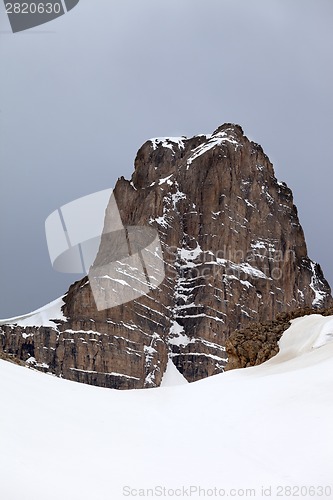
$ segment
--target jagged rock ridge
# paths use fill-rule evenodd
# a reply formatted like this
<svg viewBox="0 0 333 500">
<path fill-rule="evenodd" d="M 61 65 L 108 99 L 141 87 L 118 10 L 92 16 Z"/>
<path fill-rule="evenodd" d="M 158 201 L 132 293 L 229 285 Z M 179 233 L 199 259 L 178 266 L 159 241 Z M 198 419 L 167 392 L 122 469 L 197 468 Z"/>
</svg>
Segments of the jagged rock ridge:
<svg viewBox="0 0 333 500">
<path fill-rule="evenodd" d="M 223 371 L 227 362 L 225 344 L 231 333 L 252 323 L 273 320 L 277 314 L 294 310 L 300 307 L 328 307 L 331 303 L 330 289 L 319 266 L 308 258 L 304 236 L 289 187 L 276 180 L 272 164 L 260 146 L 248 140 L 239 126 L 225 123 L 211 135 L 202 135 L 191 138 L 157 138 L 146 142 L 138 152 L 131 180 L 118 179 L 114 193 L 124 226 L 150 226 L 158 229 L 162 245 L 166 276 L 162 284 L 149 294 L 125 304 L 101 311 L 96 309 L 88 279 L 84 279 L 71 286 L 65 298 L 64 314 L 67 320 L 58 323 L 56 328 L 31 328 L 28 333 L 20 327 L 2 326 L 2 348 L 20 357 L 33 356 L 41 368 L 69 379 L 102 386 L 127 389 L 159 386 L 169 357 L 188 381 L 194 381 Z M 107 238 L 103 236 L 97 261 L 108 255 Z"/>
</svg>

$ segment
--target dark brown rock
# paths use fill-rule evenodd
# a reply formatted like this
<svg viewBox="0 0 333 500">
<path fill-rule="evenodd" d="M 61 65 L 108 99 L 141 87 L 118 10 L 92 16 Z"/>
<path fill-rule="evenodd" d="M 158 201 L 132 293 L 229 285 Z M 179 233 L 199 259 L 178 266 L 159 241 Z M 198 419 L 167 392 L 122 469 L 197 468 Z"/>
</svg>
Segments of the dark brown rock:
<svg viewBox="0 0 333 500">
<path fill-rule="evenodd" d="M 275 320 L 258 323 L 251 323 L 245 328 L 232 332 L 226 342 L 226 349 L 228 357 L 228 363 L 225 370 L 248 367 L 261 364 L 276 355 L 279 351 L 278 342 L 285 331 L 289 328 L 291 320 L 312 314 L 320 314 L 324 316 L 329 316 L 333 315 L 333 307 L 325 309 L 314 309 L 308 307 L 295 310 L 288 313 L 280 313 Z"/>
<path fill-rule="evenodd" d="M 210 136 L 199 136 L 188 139 L 157 139 L 146 142 L 138 152 L 131 181 L 119 178 L 114 193 L 124 226 L 149 226 L 159 231 L 165 265 L 165 279 L 157 289 L 133 301 L 101 311 L 97 310 L 88 278 L 73 284 L 65 297 L 64 311 L 67 321 L 51 328 L 2 327 L 2 349 L 24 360 L 34 356 L 39 367 L 66 378 L 96 385 L 125 389 L 159 386 L 169 357 L 189 382 L 224 371 L 229 356 L 229 368 L 258 364 L 277 352 L 277 339 L 281 332 L 280 326 L 274 323 L 256 330 L 243 329 L 250 324 L 271 321 L 280 314 L 306 307 L 325 308 L 332 303 L 329 287 L 319 266 L 308 258 L 304 236 L 290 189 L 276 180 L 272 164 L 260 146 L 248 140 L 239 126 L 225 123 Z M 109 236 L 104 233 L 96 262 L 105 262 L 111 254 Z M 105 227 L 110 225 L 107 212 Z"/>
</svg>

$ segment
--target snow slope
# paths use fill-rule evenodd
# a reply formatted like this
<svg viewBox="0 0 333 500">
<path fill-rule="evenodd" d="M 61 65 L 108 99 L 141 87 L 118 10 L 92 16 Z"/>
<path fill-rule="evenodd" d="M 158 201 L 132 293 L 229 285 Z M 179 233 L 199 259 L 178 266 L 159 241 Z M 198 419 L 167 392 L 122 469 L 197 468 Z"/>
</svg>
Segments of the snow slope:
<svg viewBox="0 0 333 500">
<path fill-rule="evenodd" d="M 0 325 L 9 324 L 16 324 L 23 327 L 32 326 L 36 326 L 55 327 L 55 323 L 52 321 L 53 319 L 62 320 L 66 320 L 60 308 L 64 305 L 63 297 L 61 297 L 32 312 L 21 316 L 0 320 Z"/>
<path fill-rule="evenodd" d="M 177 377 L 170 366 L 162 388 L 131 391 L 117 391 L 82 385 L 0 361 L 0 499 L 7 500 L 117 500 L 139 497 L 139 489 L 168 488 L 171 497 L 189 498 L 222 497 L 221 493 L 234 498 L 263 498 L 262 489 L 272 487 L 270 498 L 290 498 L 288 486 L 304 487 L 298 493 L 299 498 L 333 498 L 333 317 L 312 316 L 296 319 L 280 340 L 281 352 L 262 366 L 228 372 L 191 384 L 184 384 L 182 379 Z M 324 496 L 308 487 L 330 486 Z M 154 492 L 141 491 L 145 498 L 159 498 L 158 489 Z M 203 489 L 200 493 L 190 490 L 190 486 Z M 187 494 L 179 490 L 183 485 Z"/>
</svg>

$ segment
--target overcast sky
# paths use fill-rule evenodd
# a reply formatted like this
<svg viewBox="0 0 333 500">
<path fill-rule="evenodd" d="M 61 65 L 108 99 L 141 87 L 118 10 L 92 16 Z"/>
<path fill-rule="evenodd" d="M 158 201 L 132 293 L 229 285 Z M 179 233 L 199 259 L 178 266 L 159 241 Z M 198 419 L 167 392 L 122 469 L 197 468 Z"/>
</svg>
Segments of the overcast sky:
<svg viewBox="0 0 333 500">
<path fill-rule="evenodd" d="M 333 76 L 333 2 L 328 0 L 81 0 L 79 4 L 67 14 L 43 26 L 22 33 L 12 34 L 2 3 L 0 9 L 0 161 L 1 189 L 0 202 L 1 246 L 0 317 L 7 317 L 31 311 L 63 294 L 76 276 L 56 273 L 50 265 L 44 230 L 44 222 L 48 215 L 60 206 L 77 198 L 113 186 L 119 176 L 130 177 L 136 152 L 144 141 L 153 136 L 191 135 L 211 132 L 224 122 L 239 122 L 249 138 L 261 144 L 273 163 L 277 177 L 291 186 L 305 233 L 310 257 L 320 262 L 329 281 L 333 284 L 332 188 Z"/>
</svg>

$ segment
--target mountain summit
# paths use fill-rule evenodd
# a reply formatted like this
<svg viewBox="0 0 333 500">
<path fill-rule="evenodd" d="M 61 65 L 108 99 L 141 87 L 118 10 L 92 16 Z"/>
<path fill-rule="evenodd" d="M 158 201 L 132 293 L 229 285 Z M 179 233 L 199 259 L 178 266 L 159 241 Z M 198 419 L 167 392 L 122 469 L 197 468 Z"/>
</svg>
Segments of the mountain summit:
<svg viewBox="0 0 333 500">
<path fill-rule="evenodd" d="M 224 371 L 228 362 L 225 345 L 232 332 L 250 324 L 274 319 L 278 314 L 306 307 L 323 308 L 332 304 L 330 290 L 319 265 L 309 259 L 304 236 L 291 191 L 284 182 L 277 182 L 273 167 L 261 146 L 247 139 L 239 125 L 224 124 L 211 135 L 201 135 L 190 138 L 157 138 L 147 141 L 138 151 L 131 180 L 119 179 L 113 191 L 123 226 L 150 226 L 159 232 L 165 270 L 165 279 L 158 288 L 130 302 L 101 311 L 97 310 L 88 277 L 73 284 L 63 299 L 62 319 L 54 318 L 53 326 L 33 325 L 33 315 L 28 323 L 0 326 L 0 337 L 3 350 L 41 369 L 69 379 L 112 388 L 127 389 L 159 386 L 170 361 L 189 382 Z M 104 234 L 96 260 L 105 263 L 109 254 L 109 239 Z M 110 226 L 106 209 L 105 227 Z"/>
</svg>

